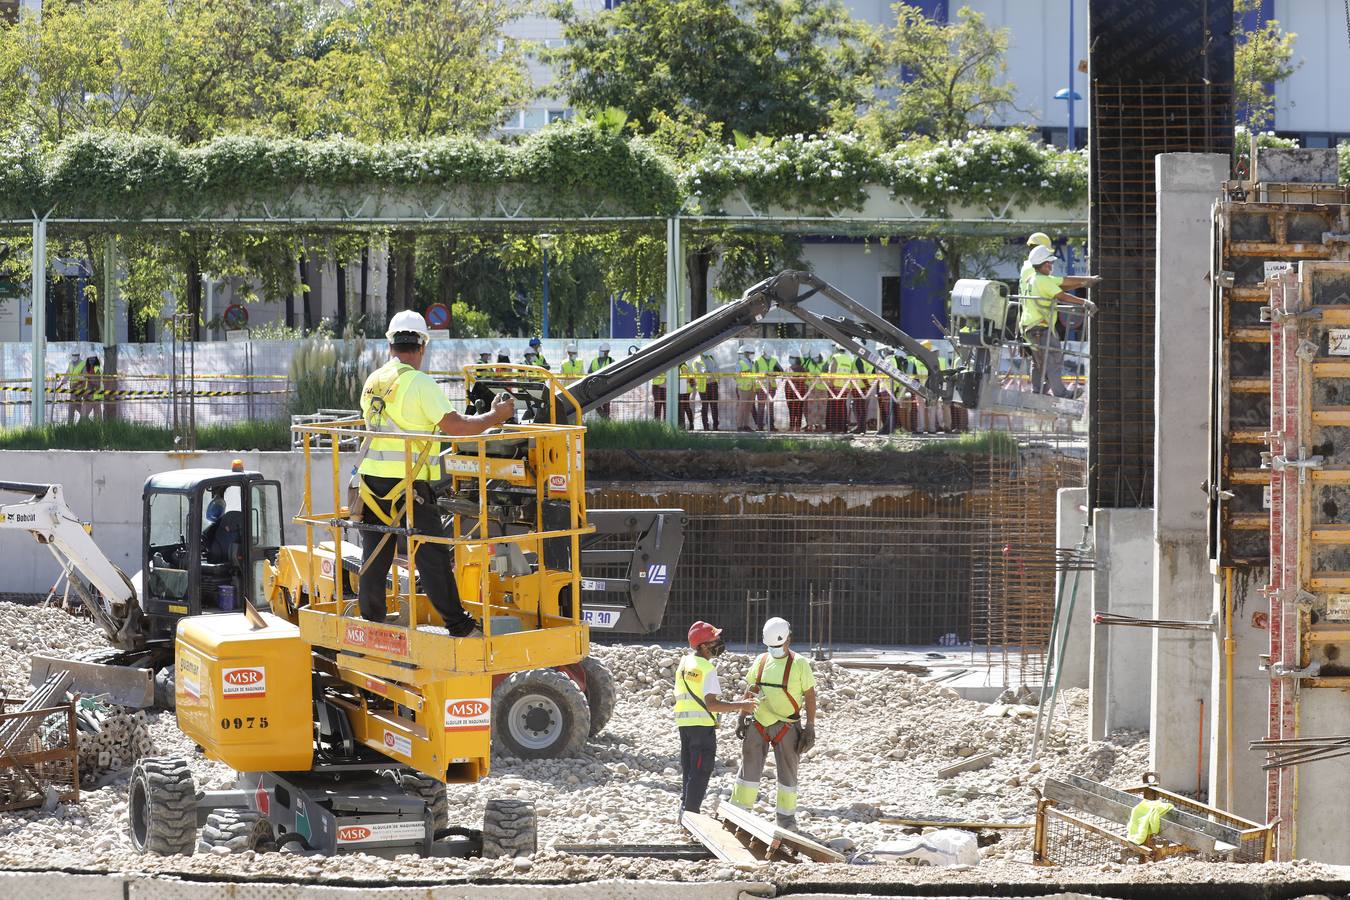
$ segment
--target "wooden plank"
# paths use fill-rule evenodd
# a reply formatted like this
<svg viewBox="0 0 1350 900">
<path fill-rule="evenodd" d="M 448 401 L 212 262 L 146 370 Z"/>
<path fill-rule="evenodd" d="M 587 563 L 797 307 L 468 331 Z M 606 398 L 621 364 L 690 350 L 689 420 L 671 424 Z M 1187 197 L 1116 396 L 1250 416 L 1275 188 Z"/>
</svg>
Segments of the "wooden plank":
<svg viewBox="0 0 1350 900">
<path fill-rule="evenodd" d="M 1350 544 L 1350 525 L 1342 524 L 1321 524 L 1312 526 L 1310 534 L 1313 542 L 1336 544 Z"/>
<path fill-rule="evenodd" d="M 1263 428 L 1232 428 L 1227 436 L 1227 440 L 1232 443 L 1249 444 L 1263 444 L 1268 443 L 1265 436 L 1267 429 Z"/>
<path fill-rule="evenodd" d="M 681 817 L 681 825 L 719 860 L 738 866 L 757 866 L 761 861 L 718 821 L 706 815 L 685 811 Z"/>
<path fill-rule="evenodd" d="M 987 767 L 997 758 L 997 754 L 990 752 L 974 755 L 937 770 L 937 774 L 939 779 L 946 779 L 962 772 L 973 771 Z"/>
<path fill-rule="evenodd" d="M 1262 326 L 1252 327 L 1239 327 L 1231 329 L 1228 337 L 1230 341 L 1244 343 L 1270 343 L 1270 326 Z"/>
<path fill-rule="evenodd" d="M 1314 425 L 1333 426 L 1343 426 L 1350 425 L 1350 407 L 1326 407 L 1312 409 L 1311 419 Z"/>
<path fill-rule="evenodd" d="M 830 863 L 842 863 L 846 861 L 843 855 L 799 833 L 781 828 L 774 824 L 728 803 L 719 805 L 719 813 L 725 821 L 730 821 L 744 830 L 753 834 L 772 849 L 786 847 L 814 861 Z"/>
<path fill-rule="evenodd" d="M 1350 484 L 1350 466 L 1338 465 L 1329 465 L 1310 471 L 1311 478 L 1315 483 L 1336 484 Z"/>
<path fill-rule="evenodd" d="M 1229 382 L 1229 388 L 1234 393 L 1261 394 L 1270 394 L 1270 381 L 1269 376 L 1264 377 L 1243 377 L 1231 378 Z"/>
<path fill-rule="evenodd" d="M 1329 359 L 1325 358 L 1312 361 L 1312 373 L 1314 377 L 1329 378 L 1350 378 L 1350 358 Z"/>
<path fill-rule="evenodd" d="M 1236 485 L 1269 485 L 1271 480 L 1271 473 L 1269 469 L 1251 468 L 1232 469 L 1227 476 L 1228 483 Z"/>
<path fill-rule="evenodd" d="M 1313 592 L 1336 591 L 1350 591 L 1350 572 L 1346 571 L 1328 571 L 1314 572 L 1308 582 L 1308 589 Z"/>
<path fill-rule="evenodd" d="M 1228 518 L 1228 526 L 1233 529 L 1240 530 L 1264 530 L 1269 528 L 1269 513 L 1264 511 L 1259 513 L 1231 513 Z"/>
</svg>

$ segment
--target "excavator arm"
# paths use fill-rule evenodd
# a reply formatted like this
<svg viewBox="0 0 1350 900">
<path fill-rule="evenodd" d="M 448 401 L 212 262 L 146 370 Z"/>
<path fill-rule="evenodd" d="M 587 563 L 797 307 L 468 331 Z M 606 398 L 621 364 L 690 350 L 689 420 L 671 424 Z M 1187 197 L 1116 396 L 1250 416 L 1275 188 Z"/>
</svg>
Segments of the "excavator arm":
<svg viewBox="0 0 1350 900">
<path fill-rule="evenodd" d="M 79 594 L 89 612 L 115 646 L 127 650 L 136 649 L 145 642 L 137 591 L 130 579 L 106 556 L 93 540 L 89 530 L 66 504 L 60 484 L 37 484 L 17 482 L 0 482 L 0 493 L 27 495 L 28 500 L 0 506 L 0 530 L 19 530 L 28 532 L 40 544 L 47 548 L 66 572 L 76 571 L 92 585 L 97 596 L 91 596 L 79 581 L 71 579 L 71 585 Z"/>
<path fill-rule="evenodd" d="M 952 399 L 955 373 L 941 370 L 937 354 L 837 288 L 808 272 L 786 271 L 762 281 L 748 289 L 739 300 L 720 307 L 647 345 L 636 353 L 575 381 L 566 389 L 584 413 L 591 411 L 739 334 L 763 319 L 774 308 L 786 311 L 928 401 Z M 573 406 L 560 398 L 552 405 L 542 394 L 543 384 L 523 384 L 520 379 L 479 379 L 490 388 L 505 390 L 528 403 L 536 423 L 547 421 L 551 405 L 563 421 L 570 422 Z M 891 344 L 926 367 L 928 374 L 923 382 L 898 370 L 862 342 L 868 340 Z M 838 317 L 820 315 L 805 308 L 805 301 L 817 295 L 827 298 L 845 314 Z"/>
</svg>

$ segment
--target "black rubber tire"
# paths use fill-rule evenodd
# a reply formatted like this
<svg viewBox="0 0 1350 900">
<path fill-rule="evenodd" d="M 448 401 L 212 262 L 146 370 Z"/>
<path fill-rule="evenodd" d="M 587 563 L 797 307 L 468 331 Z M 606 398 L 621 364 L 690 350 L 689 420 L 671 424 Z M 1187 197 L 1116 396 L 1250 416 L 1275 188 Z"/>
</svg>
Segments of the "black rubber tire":
<svg viewBox="0 0 1350 900">
<path fill-rule="evenodd" d="M 482 836 L 482 858 L 513 858 L 523 856 L 533 856 L 537 851 L 537 819 L 534 805 L 526 801 L 511 799 L 492 799 L 486 803 Z"/>
<path fill-rule="evenodd" d="M 590 734 L 591 718 L 585 695 L 573 680 L 561 671 L 550 669 L 536 669 L 514 673 L 497 686 L 493 693 L 492 742 L 508 755 L 524 759 L 565 758 L 580 755 Z"/>
<path fill-rule="evenodd" d="M 196 846 L 197 830 L 196 810 L 197 794 L 191 771 L 186 761 L 180 758 L 149 757 L 138 760 L 133 768 L 129 788 L 128 816 L 130 837 L 137 850 L 158 855 L 192 855 Z"/>
<path fill-rule="evenodd" d="M 434 832 L 448 827 L 448 800 L 445 784 L 433 778 L 411 772 L 400 772 L 395 775 L 396 781 L 405 792 L 418 797 L 426 803 L 432 814 Z"/>
<path fill-rule="evenodd" d="M 176 670 L 172 664 L 158 671 L 154 677 L 154 702 L 156 708 L 173 711 L 176 707 Z"/>
<path fill-rule="evenodd" d="M 589 736 L 594 737 L 600 733 L 611 719 L 616 705 L 616 687 L 613 674 L 604 663 L 593 657 L 585 657 L 580 664 L 585 676 L 586 686 L 585 693 L 590 713 L 590 725 Z"/>
<path fill-rule="evenodd" d="M 211 852 L 219 847 L 226 847 L 232 854 L 248 850 L 257 850 L 272 843 L 273 833 L 270 823 L 257 812 L 243 809 L 226 808 L 212 811 L 208 816 L 197 845 L 198 852 L 204 853 Z"/>
</svg>

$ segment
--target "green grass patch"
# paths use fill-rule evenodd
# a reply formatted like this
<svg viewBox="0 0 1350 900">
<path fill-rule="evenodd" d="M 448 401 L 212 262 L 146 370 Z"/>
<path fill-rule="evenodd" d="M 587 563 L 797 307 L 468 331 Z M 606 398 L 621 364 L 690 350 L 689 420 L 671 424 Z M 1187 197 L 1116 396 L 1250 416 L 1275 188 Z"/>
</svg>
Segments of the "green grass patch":
<svg viewBox="0 0 1350 900">
<path fill-rule="evenodd" d="M 52 449 L 75 450 L 170 451 L 176 449 L 172 429 L 133 422 L 112 420 L 108 421 L 82 421 L 75 424 L 57 424 L 36 428 L 19 428 L 0 431 L 0 450 L 45 450 Z M 205 451 L 285 450 L 289 448 L 289 424 L 283 421 L 249 421 L 224 425 L 203 426 L 197 429 L 196 450 Z"/>
<path fill-rule="evenodd" d="M 846 440 L 837 435 L 806 436 L 800 435 L 764 436 L 733 432 L 691 432 L 674 429 L 666 423 L 653 420 L 620 421 L 597 419 L 587 422 L 586 447 L 593 450 L 673 450 L 718 452 L 733 449 L 766 453 L 840 453 L 852 455 L 864 455 L 891 452 L 931 454 L 955 454 L 974 455 L 1016 449 L 1015 437 L 1002 432 L 985 432 L 966 434 L 942 440 L 926 440 L 918 444 L 899 434 L 893 442 L 874 441 L 862 442 Z"/>
</svg>

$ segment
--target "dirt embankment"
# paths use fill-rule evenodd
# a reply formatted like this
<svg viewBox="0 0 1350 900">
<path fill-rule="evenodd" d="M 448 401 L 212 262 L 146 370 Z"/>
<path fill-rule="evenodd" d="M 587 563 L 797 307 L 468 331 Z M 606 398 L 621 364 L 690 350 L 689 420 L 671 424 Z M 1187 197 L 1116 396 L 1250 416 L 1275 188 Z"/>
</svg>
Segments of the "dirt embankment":
<svg viewBox="0 0 1350 900">
<path fill-rule="evenodd" d="M 982 457 L 956 453 L 875 450 L 791 451 L 760 452 L 731 448 L 724 450 L 587 450 L 587 479 L 593 481 L 641 482 L 646 481 L 679 481 L 781 484 L 894 484 L 916 486 L 941 486 L 947 490 L 972 483 L 975 466 Z"/>
</svg>

